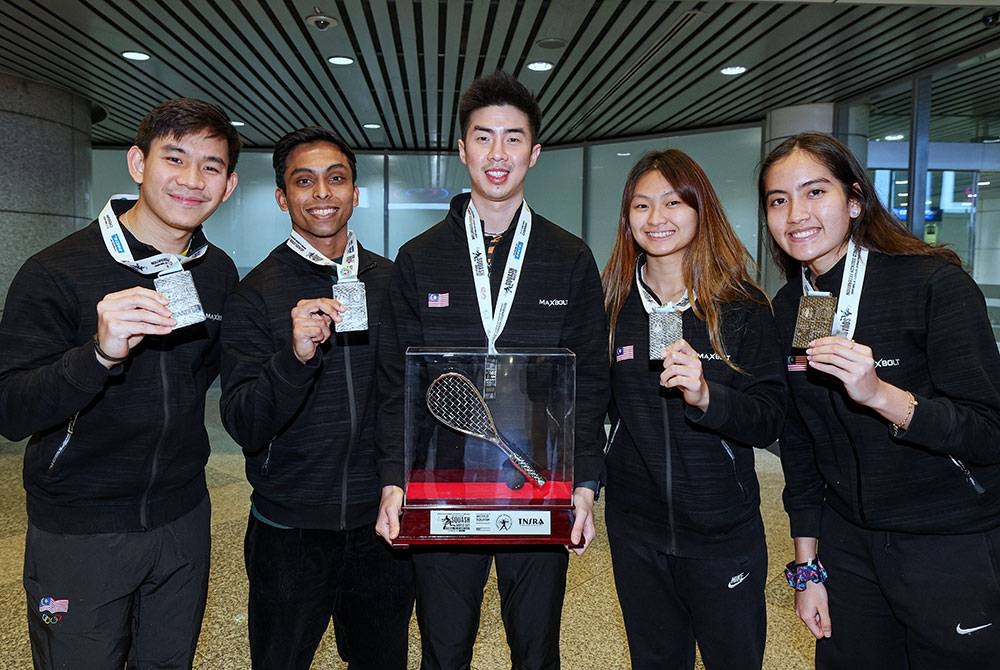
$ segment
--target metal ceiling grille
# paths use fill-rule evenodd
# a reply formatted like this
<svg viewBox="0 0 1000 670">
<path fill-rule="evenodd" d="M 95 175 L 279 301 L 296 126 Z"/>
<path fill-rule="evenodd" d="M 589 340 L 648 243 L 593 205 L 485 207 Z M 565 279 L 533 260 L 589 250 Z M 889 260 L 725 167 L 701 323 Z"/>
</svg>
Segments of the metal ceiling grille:
<svg viewBox="0 0 1000 670">
<path fill-rule="evenodd" d="M 543 110 L 542 142 L 554 145 L 759 121 L 769 109 L 801 103 L 853 99 L 968 53 L 983 52 L 1000 37 L 998 29 L 982 25 L 982 8 L 825 3 L 744 3 L 617 0 L 178 0 L 128 2 L 123 0 L 0 0 L 0 69 L 22 77 L 70 88 L 106 109 L 108 117 L 92 127 L 95 146 L 128 145 L 144 112 L 164 99 L 185 95 L 212 100 L 245 125 L 240 130 L 248 147 L 268 147 L 286 131 L 309 123 L 330 126 L 358 149 L 426 150 L 455 149 L 459 93 L 477 76 L 501 68 L 512 72 L 538 94 Z M 951 139 L 1000 132 L 996 58 L 934 80 L 936 132 Z M 873 114 L 873 134 L 909 112 L 906 95 L 879 100 Z M 303 20 L 318 10 L 340 24 L 320 32 Z M 139 63 L 122 60 L 122 50 L 144 50 L 152 59 Z M 748 67 L 746 75 L 725 78 L 718 69 L 732 63 Z M 532 72 L 526 65 L 537 59 L 556 63 L 550 72 Z M 353 66 L 332 66 L 326 58 L 337 55 L 354 58 Z M 562 39 L 564 48 L 542 48 L 540 39 Z"/>
</svg>

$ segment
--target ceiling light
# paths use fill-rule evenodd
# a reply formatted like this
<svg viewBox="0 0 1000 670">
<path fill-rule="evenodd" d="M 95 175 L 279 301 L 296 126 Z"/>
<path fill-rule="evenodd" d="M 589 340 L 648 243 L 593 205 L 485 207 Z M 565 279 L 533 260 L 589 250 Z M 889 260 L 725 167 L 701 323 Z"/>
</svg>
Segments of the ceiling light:
<svg viewBox="0 0 1000 670">
<path fill-rule="evenodd" d="M 991 182 L 989 181 L 981 181 L 977 182 L 978 187 L 979 186 L 987 186 L 991 185 Z"/>
<path fill-rule="evenodd" d="M 122 51 L 121 56 L 129 60 L 138 61 L 145 61 L 150 59 L 150 55 L 143 52 L 135 51 Z"/>
<path fill-rule="evenodd" d="M 908 192 L 901 192 L 897 194 L 897 197 L 906 197 L 908 196 Z"/>
<path fill-rule="evenodd" d="M 631 156 L 631 152 L 617 152 L 617 156 L 620 157 L 626 157 Z"/>
<path fill-rule="evenodd" d="M 898 141 L 904 139 L 904 134 L 891 134 L 885 136 L 884 139 L 888 141 Z"/>
<path fill-rule="evenodd" d="M 334 56 L 329 58 L 328 57 L 328 62 L 334 65 L 341 65 L 341 66 L 353 64 L 355 62 L 353 58 L 348 57 L 344 56 Z"/>
<path fill-rule="evenodd" d="M 554 67 L 554 63 L 547 61 L 534 61 L 527 64 L 527 68 L 532 71 L 541 72 L 552 70 Z"/>
<path fill-rule="evenodd" d="M 747 68 L 743 66 L 727 66 L 720 70 L 721 74 L 728 76 L 734 76 L 742 74 L 746 72 Z"/>
<path fill-rule="evenodd" d="M 541 39 L 536 42 L 537 46 L 543 49 L 559 49 L 564 48 L 568 43 L 562 38 L 551 37 Z"/>
<path fill-rule="evenodd" d="M 894 183 L 897 185 L 906 185 L 908 184 L 908 180 L 896 180 Z"/>
<path fill-rule="evenodd" d="M 232 120 L 231 122 L 230 120 L 230 125 L 234 127 L 243 127 L 246 125 L 245 122 L 240 121 L 236 120 Z"/>
<path fill-rule="evenodd" d="M 381 125 L 377 123 L 365 123 L 364 125 L 363 123 L 363 128 L 368 129 L 377 129 L 381 128 Z"/>
<path fill-rule="evenodd" d="M 317 30 L 321 31 L 325 31 L 332 27 L 336 27 L 339 23 L 337 19 L 326 15 L 322 14 L 319 8 L 315 6 L 314 10 L 314 14 L 305 17 L 305 22 Z"/>
</svg>

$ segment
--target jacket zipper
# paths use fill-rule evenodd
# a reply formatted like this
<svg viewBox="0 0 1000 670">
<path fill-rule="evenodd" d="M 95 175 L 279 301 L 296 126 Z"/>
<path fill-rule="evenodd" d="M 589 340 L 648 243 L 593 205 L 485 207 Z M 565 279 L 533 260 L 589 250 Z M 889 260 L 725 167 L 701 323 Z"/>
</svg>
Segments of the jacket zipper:
<svg viewBox="0 0 1000 670">
<path fill-rule="evenodd" d="M 140 501 L 140 524 L 143 529 L 148 529 L 148 498 L 158 474 L 158 461 L 163 442 L 167 435 L 170 422 L 169 397 L 169 382 L 166 367 L 167 351 L 161 351 L 159 356 L 163 403 L 163 423 L 160 438 L 153 453 L 152 461 L 148 483 Z"/>
<path fill-rule="evenodd" d="M 951 461 L 963 474 L 967 483 L 970 485 L 977 494 L 983 494 L 987 491 L 974 477 L 971 471 L 963 461 L 954 457 L 949 455 Z"/>
<path fill-rule="evenodd" d="M 666 497 L 669 531 L 669 554 L 677 554 L 677 549 L 676 534 L 674 520 L 674 508 L 672 498 L 672 458 L 668 410 L 667 399 L 661 395 L 662 418 L 664 431 L 664 436 L 666 475 Z"/>
<path fill-rule="evenodd" d="M 742 497 L 745 501 L 747 498 L 747 494 L 744 485 L 739 479 L 735 455 L 730 445 L 725 440 L 721 440 L 722 446 L 730 461 L 734 478 L 740 491 Z"/>
<path fill-rule="evenodd" d="M 53 456 L 47 469 L 51 471 L 71 440 L 73 433 L 74 433 L 75 423 L 79 415 L 79 411 L 70 418 L 67 424 L 66 432 L 63 440 Z"/>
<path fill-rule="evenodd" d="M 346 524 L 348 492 L 348 479 L 350 460 L 357 437 L 357 413 L 356 402 L 349 349 L 349 344 L 345 341 L 343 348 L 344 355 L 350 422 L 350 431 L 347 452 L 345 456 L 342 477 L 342 485 L 340 529 L 346 528 Z"/>
<path fill-rule="evenodd" d="M 267 477 L 269 473 L 269 468 L 272 450 L 273 441 L 277 438 L 273 438 L 268 442 L 267 452 L 263 463 L 260 468 L 260 473 L 263 477 Z"/>
<path fill-rule="evenodd" d="M 611 428 L 608 435 L 603 451 L 606 457 L 610 451 L 613 442 L 620 427 L 621 423 L 621 419 L 619 417 Z"/>
</svg>

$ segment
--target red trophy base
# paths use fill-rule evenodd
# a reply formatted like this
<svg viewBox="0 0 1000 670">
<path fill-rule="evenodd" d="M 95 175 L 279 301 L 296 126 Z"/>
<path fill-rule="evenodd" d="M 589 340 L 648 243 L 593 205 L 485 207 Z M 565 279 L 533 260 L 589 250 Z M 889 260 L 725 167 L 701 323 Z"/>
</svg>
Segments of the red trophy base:
<svg viewBox="0 0 1000 670">
<path fill-rule="evenodd" d="M 514 491 L 503 482 L 411 481 L 408 485 L 400 522 L 400 533 L 391 544 L 402 547 L 413 545 L 562 545 L 578 547 L 569 540 L 573 525 L 572 482 L 550 481 L 540 487 L 528 484 Z"/>
</svg>

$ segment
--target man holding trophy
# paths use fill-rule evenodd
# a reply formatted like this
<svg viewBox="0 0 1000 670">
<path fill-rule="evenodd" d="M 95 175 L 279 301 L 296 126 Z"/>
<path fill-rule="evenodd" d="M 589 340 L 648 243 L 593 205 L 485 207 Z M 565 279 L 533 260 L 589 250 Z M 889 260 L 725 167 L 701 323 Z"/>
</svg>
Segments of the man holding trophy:
<svg viewBox="0 0 1000 670">
<path fill-rule="evenodd" d="M 511 75 L 501 72 L 475 80 L 461 97 L 459 155 L 471 178 L 471 193 L 454 197 L 446 219 L 400 248 L 390 289 L 387 323 L 380 340 L 379 386 L 381 397 L 379 421 L 380 474 L 383 490 L 376 531 L 390 542 L 399 536 L 406 478 L 404 451 L 405 362 L 407 347 L 479 348 L 487 350 L 481 387 L 455 372 L 438 375 L 427 389 L 426 407 L 443 427 L 490 442 L 501 460 L 510 462 L 510 489 L 541 487 L 547 483 L 537 464 L 496 429 L 487 401 L 503 393 L 497 385 L 497 349 L 566 348 L 575 354 L 575 448 L 571 494 L 574 515 L 568 543 L 581 554 L 594 536 L 593 504 L 603 466 L 603 422 L 608 400 L 607 332 L 600 281 L 594 257 L 583 242 L 530 209 L 524 199 L 524 179 L 539 157 L 540 107 L 532 94 Z M 480 538 L 474 544 L 414 549 L 418 613 L 422 642 L 422 668 L 468 668 L 478 628 L 484 585 L 495 560 L 503 617 L 514 668 L 554 668 L 559 666 L 559 628 L 569 554 L 563 546 L 494 545 Z M 497 517 L 496 525 L 508 525 L 511 520 Z"/>
</svg>

